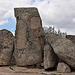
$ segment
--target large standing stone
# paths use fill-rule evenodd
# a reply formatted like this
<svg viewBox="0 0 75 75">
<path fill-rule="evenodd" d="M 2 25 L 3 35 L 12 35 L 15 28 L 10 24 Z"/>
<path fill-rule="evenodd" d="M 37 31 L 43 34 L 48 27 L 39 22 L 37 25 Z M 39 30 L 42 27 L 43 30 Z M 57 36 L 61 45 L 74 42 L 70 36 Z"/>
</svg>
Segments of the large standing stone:
<svg viewBox="0 0 75 75">
<path fill-rule="evenodd" d="M 72 67 L 75 68 L 75 45 L 72 43 L 73 42 L 65 38 L 61 39 L 60 39 L 55 42 L 53 46 L 54 51 L 59 58 L 64 61 Z"/>
<path fill-rule="evenodd" d="M 67 73 L 71 72 L 71 71 L 70 67 L 66 64 L 62 62 L 60 62 L 59 64 L 58 62 L 57 71 L 57 72 L 62 73 Z"/>
<path fill-rule="evenodd" d="M 44 69 L 54 68 L 55 67 L 57 62 L 57 58 L 52 48 L 49 44 L 46 44 L 44 47 Z"/>
<path fill-rule="evenodd" d="M 10 65 L 13 52 L 13 49 L 14 37 L 12 33 L 10 31 L 3 29 L 4 30 L 0 30 L 0 65 Z"/>
<path fill-rule="evenodd" d="M 20 66 L 28 65 L 39 64 L 42 62 L 42 52 L 44 44 L 43 38 L 44 36 L 42 27 L 42 23 L 38 12 L 37 8 L 15 8 L 15 16 L 17 20 L 16 29 L 16 30 L 15 34 L 16 32 L 15 36 L 16 34 L 15 39 L 15 54 L 16 64 Z"/>
</svg>

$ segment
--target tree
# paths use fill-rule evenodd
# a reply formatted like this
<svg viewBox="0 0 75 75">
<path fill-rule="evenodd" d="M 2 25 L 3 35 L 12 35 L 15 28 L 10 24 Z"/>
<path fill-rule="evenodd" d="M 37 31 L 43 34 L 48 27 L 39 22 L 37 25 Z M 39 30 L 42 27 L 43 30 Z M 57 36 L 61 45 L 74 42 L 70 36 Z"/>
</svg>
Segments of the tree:
<svg viewBox="0 0 75 75">
<path fill-rule="evenodd" d="M 57 32 L 55 29 L 55 27 L 48 27 L 50 28 L 46 27 L 43 27 L 44 31 L 45 34 L 50 33 L 54 33 L 59 35 L 63 37 L 66 37 L 67 33 L 65 32 L 61 32 L 59 28 Z"/>
</svg>

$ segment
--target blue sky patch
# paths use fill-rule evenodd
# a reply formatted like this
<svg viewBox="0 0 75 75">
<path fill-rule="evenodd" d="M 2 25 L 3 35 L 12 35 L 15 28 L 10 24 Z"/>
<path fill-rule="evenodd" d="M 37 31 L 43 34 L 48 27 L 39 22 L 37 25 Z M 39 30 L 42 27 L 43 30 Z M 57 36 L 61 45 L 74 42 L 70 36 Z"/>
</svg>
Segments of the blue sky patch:
<svg viewBox="0 0 75 75">
<path fill-rule="evenodd" d="M 15 32 L 16 26 L 16 21 L 10 17 L 8 19 L 8 23 L 6 23 L 0 26 L 0 29 L 6 29 L 12 32 Z"/>
<path fill-rule="evenodd" d="M 33 5 L 36 0 L 31 0 L 30 5 Z"/>
<path fill-rule="evenodd" d="M 45 1 L 43 0 L 38 0 L 41 1 Z"/>
</svg>

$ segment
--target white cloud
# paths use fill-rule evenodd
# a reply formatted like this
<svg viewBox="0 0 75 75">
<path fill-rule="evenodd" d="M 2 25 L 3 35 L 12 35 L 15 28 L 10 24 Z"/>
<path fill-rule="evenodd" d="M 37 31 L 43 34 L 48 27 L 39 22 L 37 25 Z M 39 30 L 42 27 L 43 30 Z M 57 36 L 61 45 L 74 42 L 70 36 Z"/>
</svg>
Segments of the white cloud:
<svg viewBox="0 0 75 75">
<path fill-rule="evenodd" d="M 73 18 L 73 22 L 75 22 L 75 18 Z"/>
<path fill-rule="evenodd" d="M 1 20 L 0 23 L 0 25 L 2 25 L 9 22 L 7 21 L 9 20 Z"/>
<path fill-rule="evenodd" d="M 47 25 L 51 26 L 52 25 L 64 31 L 68 32 L 68 34 L 75 34 L 75 22 L 73 22 L 74 19 L 72 18 L 75 18 L 75 0 L 45 0 L 42 2 L 36 1 L 34 5 L 39 8 L 40 13 L 43 21 L 43 25 Z M 50 1 L 50 3 L 47 2 Z"/>
<path fill-rule="evenodd" d="M 40 0 L 36 0 L 33 4 L 34 5 L 30 5 L 31 0 L 0 0 L 0 25 L 5 23 L 8 21 L 6 20 L 5 19 L 11 16 L 14 20 L 14 8 L 17 7 L 21 7 L 34 6 L 38 8 L 39 10 L 40 15 L 42 19 L 43 25 L 51 26 L 49 25 L 51 25 L 55 27 L 60 29 L 60 30 L 68 32 L 68 34 L 75 34 L 75 0 L 44 0 L 40 2 Z"/>
</svg>

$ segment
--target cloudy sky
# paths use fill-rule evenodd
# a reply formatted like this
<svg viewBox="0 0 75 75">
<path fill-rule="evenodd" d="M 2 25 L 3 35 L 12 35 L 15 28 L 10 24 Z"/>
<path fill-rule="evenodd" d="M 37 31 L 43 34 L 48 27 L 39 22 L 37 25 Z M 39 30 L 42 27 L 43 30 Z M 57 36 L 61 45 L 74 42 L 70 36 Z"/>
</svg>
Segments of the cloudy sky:
<svg viewBox="0 0 75 75">
<path fill-rule="evenodd" d="M 43 26 L 54 26 L 54 27 L 59 29 L 63 32 L 67 32 L 68 34 L 75 35 L 75 0 L 0 0 L 0 29 L 7 29 L 14 33 L 16 28 L 16 20 L 14 16 L 14 8 L 17 7 L 37 7 L 39 11 L 42 21 Z"/>
</svg>

